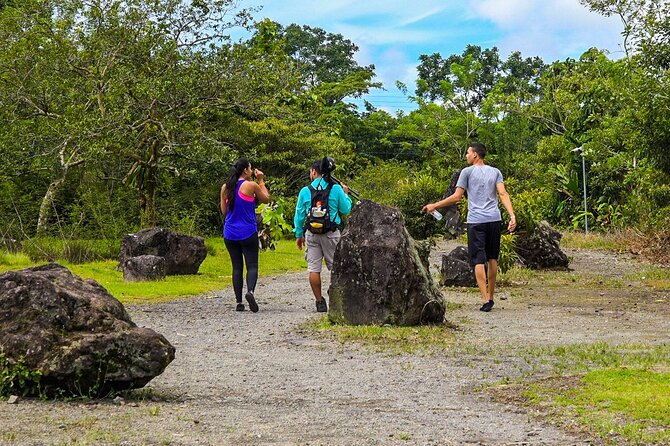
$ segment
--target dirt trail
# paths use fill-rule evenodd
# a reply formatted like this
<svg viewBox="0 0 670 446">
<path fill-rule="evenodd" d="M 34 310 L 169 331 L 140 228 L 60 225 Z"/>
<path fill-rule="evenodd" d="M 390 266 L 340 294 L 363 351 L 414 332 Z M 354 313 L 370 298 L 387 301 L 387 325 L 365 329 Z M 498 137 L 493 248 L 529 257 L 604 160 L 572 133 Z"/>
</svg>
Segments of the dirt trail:
<svg viewBox="0 0 670 446">
<path fill-rule="evenodd" d="M 343 345 L 302 330 L 300 325 L 321 316 L 315 313 L 305 272 L 262 279 L 256 292 L 261 310 L 258 314 L 234 312 L 232 291 L 162 304 L 128 307 L 134 321 L 164 334 L 177 348 L 177 357 L 162 375 L 150 383 L 149 398 L 125 401 L 59 402 L 23 400 L 17 405 L 0 404 L 0 444 L 35 445 L 49 444 L 194 445 L 435 445 L 470 444 L 495 445 L 538 445 L 595 444 L 544 424 L 521 408 L 492 402 L 481 387 L 507 378 L 516 379 L 528 368 L 518 353 L 522 347 L 585 342 L 669 342 L 670 320 L 666 294 L 645 295 L 640 289 L 604 287 L 585 291 L 566 289 L 558 293 L 522 285 L 503 289 L 492 313 L 479 312 L 475 291 L 445 290 L 449 301 L 463 304 L 448 315 L 459 327 L 456 352 L 427 355 L 399 355 L 368 353 L 356 345 Z M 606 253 L 573 251 L 575 274 L 593 274 L 595 278 L 628 273 L 640 267 L 636 262 Z M 437 265 L 440 253 L 450 250 L 451 244 L 441 244 L 432 256 L 432 265 Z"/>
</svg>

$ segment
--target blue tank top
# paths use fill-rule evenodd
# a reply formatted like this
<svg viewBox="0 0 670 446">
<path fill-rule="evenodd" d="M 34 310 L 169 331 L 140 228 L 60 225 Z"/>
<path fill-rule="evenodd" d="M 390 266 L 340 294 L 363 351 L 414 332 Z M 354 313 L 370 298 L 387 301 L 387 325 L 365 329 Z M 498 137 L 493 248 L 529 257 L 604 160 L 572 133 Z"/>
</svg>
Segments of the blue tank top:
<svg viewBox="0 0 670 446">
<path fill-rule="evenodd" d="M 225 239 L 238 241 L 247 239 L 257 232 L 257 228 L 255 208 L 255 201 L 254 197 L 248 197 L 240 192 L 240 186 L 246 180 L 239 180 L 236 186 L 234 201 L 234 206 L 232 212 L 227 203 L 227 209 L 223 234 Z"/>
</svg>

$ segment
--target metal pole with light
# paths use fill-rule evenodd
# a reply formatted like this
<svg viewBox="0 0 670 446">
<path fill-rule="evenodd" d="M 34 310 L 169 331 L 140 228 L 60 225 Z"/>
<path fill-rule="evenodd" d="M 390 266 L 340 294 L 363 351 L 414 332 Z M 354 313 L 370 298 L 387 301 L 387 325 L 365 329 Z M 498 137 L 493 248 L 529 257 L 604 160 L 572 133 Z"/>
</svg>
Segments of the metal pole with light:
<svg viewBox="0 0 670 446">
<path fill-rule="evenodd" d="M 584 156 L 583 145 L 572 150 L 572 152 L 580 152 L 581 154 L 582 162 L 583 184 L 584 211 L 585 225 L 585 233 L 588 233 L 588 224 L 587 201 L 586 178 L 585 160 Z"/>
</svg>

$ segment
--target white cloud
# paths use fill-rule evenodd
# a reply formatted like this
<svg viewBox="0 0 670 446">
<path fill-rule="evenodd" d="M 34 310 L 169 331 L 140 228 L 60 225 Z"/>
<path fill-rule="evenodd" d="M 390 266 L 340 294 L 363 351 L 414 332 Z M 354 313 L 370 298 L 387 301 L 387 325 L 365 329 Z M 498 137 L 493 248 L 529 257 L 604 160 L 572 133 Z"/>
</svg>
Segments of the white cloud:
<svg viewBox="0 0 670 446">
<path fill-rule="evenodd" d="M 260 15 L 285 24 L 293 22 L 315 26 L 321 23 L 333 20 L 342 21 L 356 20 L 363 18 L 386 17 L 394 20 L 388 25 L 393 26 L 397 25 L 399 20 L 405 20 L 409 17 L 416 17 L 420 18 L 426 14 L 433 14 L 440 10 L 445 9 L 444 1 L 434 0 L 424 0 L 419 4 L 408 2 L 404 0 L 388 0 L 384 1 L 376 0 L 369 1 L 359 0 L 330 0 L 326 2 L 319 2 L 304 0 L 268 0 L 264 1 L 253 0 L 241 5 L 247 7 L 262 4 L 263 8 Z"/>
<path fill-rule="evenodd" d="M 340 23 L 336 23 L 327 31 L 339 33 L 357 44 L 364 43 L 370 45 L 376 45 L 380 46 L 398 44 L 419 44 L 439 38 L 440 33 L 434 30 L 428 29 L 420 30 L 387 28 L 382 26 L 357 26 Z"/>
<path fill-rule="evenodd" d="M 481 17 L 490 20 L 500 27 L 505 28 L 516 27 L 530 15 L 533 5 L 540 2 L 534 2 L 530 0 L 476 0 L 471 2 L 474 17 Z"/>
<path fill-rule="evenodd" d="M 402 27 L 414 24 L 422 21 L 427 18 L 431 17 L 445 11 L 446 7 L 442 6 L 426 11 L 422 12 L 415 16 L 402 20 L 398 25 Z"/>
<path fill-rule="evenodd" d="M 548 63 L 568 57 L 578 57 L 580 53 L 593 46 L 613 52 L 617 52 L 622 26 L 616 17 L 607 18 L 590 11 L 577 0 L 549 0 L 542 2 L 527 0 L 471 0 L 471 18 L 479 16 L 493 23 L 500 35 L 495 45 L 501 50 L 502 56 L 514 51 L 521 51 L 524 56 L 540 56 Z"/>
</svg>

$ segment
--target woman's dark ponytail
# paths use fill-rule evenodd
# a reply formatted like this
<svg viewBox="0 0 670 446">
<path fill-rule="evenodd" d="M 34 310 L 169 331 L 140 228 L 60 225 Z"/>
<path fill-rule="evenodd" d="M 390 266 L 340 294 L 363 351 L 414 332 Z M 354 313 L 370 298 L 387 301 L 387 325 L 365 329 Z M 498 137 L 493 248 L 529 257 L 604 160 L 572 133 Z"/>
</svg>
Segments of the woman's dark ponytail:
<svg viewBox="0 0 670 446">
<path fill-rule="evenodd" d="M 238 179 L 246 168 L 250 167 L 250 162 L 247 158 L 243 158 L 236 161 L 231 168 L 229 172 L 228 177 L 226 181 L 226 195 L 228 210 L 232 211 L 234 207 L 234 202 L 237 183 Z"/>
</svg>

